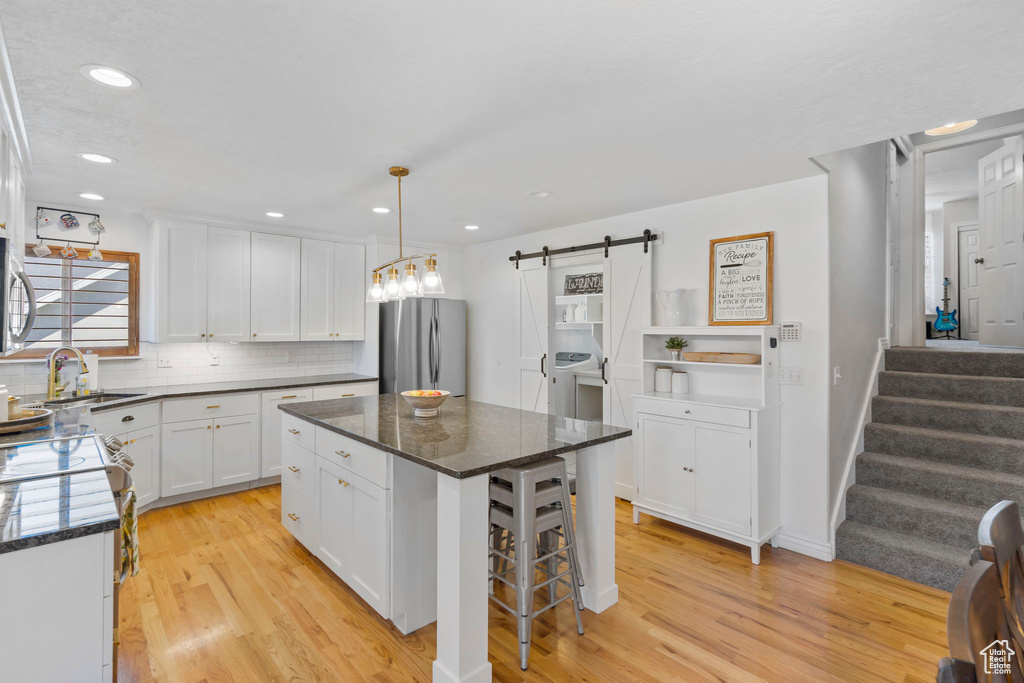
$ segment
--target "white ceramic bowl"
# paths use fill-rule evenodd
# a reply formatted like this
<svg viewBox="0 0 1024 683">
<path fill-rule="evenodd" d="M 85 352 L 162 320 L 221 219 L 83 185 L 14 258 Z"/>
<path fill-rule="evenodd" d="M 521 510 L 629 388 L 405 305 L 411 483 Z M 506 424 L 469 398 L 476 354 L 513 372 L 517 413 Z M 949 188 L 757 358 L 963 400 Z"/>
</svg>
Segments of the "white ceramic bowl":
<svg viewBox="0 0 1024 683">
<path fill-rule="evenodd" d="M 413 409 L 416 417 L 433 417 L 438 415 L 438 408 L 449 396 L 451 392 L 444 390 L 440 390 L 442 394 L 433 396 L 420 396 L 412 395 L 411 391 L 405 391 L 400 394 Z"/>
</svg>

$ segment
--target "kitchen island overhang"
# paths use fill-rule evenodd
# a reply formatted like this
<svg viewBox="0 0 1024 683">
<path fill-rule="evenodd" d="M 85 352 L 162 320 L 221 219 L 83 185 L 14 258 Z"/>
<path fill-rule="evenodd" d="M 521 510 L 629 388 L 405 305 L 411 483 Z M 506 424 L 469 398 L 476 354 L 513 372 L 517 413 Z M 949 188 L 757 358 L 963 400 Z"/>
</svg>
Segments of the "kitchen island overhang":
<svg viewBox="0 0 1024 683">
<path fill-rule="evenodd" d="M 447 400 L 437 418 L 418 419 L 398 394 L 389 394 L 281 405 L 280 409 L 290 417 L 281 439 L 307 463 L 315 456 L 318 486 L 330 486 L 337 480 L 340 493 L 365 488 L 375 494 L 386 491 L 386 537 L 380 541 L 393 551 L 371 568 L 384 564 L 393 580 L 389 587 L 368 590 L 365 575 L 348 567 L 338 575 L 405 632 L 437 619 L 437 650 L 433 680 L 458 682 L 491 680 L 491 666 L 487 658 L 489 472 L 576 452 L 576 523 L 581 567 L 584 576 L 583 599 L 586 608 L 598 613 L 618 602 L 615 573 L 615 440 L 632 436 L 629 429 L 455 398 Z M 281 487 L 283 500 L 290 496 L 316 516 L 314 533 L 302 531 L 282 502 L 282 521 L 314 554 L 334 556 L 317 535 L 322 526 L 330 535 L 331 518 L 322 518 L 323 491 L 316 488 L 313 503 L 293 491 L 287 466 Z M 410 563 L 435 565 L 437 573 L 429 572 L 437 590 L 430 615 L 417 614 L 410 587 L 403 583 L 421 581 L 424 576 L 407 572 Z M 436 509 L 436 526 L 431 525 L 434 538 L 426 539 L 422 516 L 428 504 Z"/>
</svg>

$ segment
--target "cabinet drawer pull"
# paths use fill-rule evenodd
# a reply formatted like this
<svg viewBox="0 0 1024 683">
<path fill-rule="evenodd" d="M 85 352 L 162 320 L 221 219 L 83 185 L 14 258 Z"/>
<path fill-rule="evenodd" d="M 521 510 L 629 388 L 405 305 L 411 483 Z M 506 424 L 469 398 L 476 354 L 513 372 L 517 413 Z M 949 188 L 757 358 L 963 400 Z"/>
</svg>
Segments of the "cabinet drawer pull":
<svg viewBox="0 0 1024 683">
<path fill-rule="evenodd" d="M 130 415 L 126 415 L 128 416 L 123 417 L 121 421 L 123 422 L 127 422 L 134 421 L 134 416 Z"/>
<path fill-rule="evenodd" d="M 282 396 L 281 398 L 282 400 L 286 399 L 290 399 L 297 398 L 297 395 L 289 395 L 285 396 Z"/>
<path fill-rule="evenodd" d="M 351 393 L 347 394 L 343 394 L 342 397 L 351 397 L 355 396 L 355 393 Z"/>
<path fill-rule="evenodd" d="M 221 408 L 221 405 L 209 405 L 205 407 L 208 409 L 214 409 Z"/>
<path fill-rule="evenodd" d="M 344 458 L 349 458 L 351 454 L 347 452 L 341 450 L 337 450 L 336 453 Z"/>
<path fill-rule="evenodd" d="M 339 484 L 340 484 L 344 487 L 348 487 L 349 485 L 349 483 L 348 482 L 341 479 L 339 479 Z"/>
<path fill-rule="evenodd" d="M 290 433 L 294 435 L 298 435 L 301 433 L 300 430 L 298 430 L 293 428 L 288 430 L 289 432 Z"/>
<path fill-rule="evenodd" d="M 289 466 L 288 469 L 294 473 L 296 473 L 300 472 L 300 468 L 293 466 Z"/>
<path fill-rule="evenodd" d="M 687 409 L 683 411 L 686 414 L 690 414 L 691 412 L 691 410 Z"/>
<path fill-rule="evenodd" d="M 288 513 L 288 515 L 287 516 L 295 522 L 299 521 L 300 517 L 297 515 L 293 513 Z"/>
</svg>

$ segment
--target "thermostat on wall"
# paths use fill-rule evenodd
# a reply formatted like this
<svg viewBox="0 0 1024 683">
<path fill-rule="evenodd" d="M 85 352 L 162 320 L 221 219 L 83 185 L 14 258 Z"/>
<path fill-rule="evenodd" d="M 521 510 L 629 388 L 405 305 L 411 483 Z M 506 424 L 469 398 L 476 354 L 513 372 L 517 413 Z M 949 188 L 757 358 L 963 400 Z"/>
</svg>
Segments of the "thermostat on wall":
<svg viewBox="0 0 1024 683">
<path fill-rule="evenodd" d="M 783 322 L 781 326 L 781 335 L 782 341 L 792 342 L 801 340 L 801 332 L 802 324 L 799 322 Z"/>
</svg>

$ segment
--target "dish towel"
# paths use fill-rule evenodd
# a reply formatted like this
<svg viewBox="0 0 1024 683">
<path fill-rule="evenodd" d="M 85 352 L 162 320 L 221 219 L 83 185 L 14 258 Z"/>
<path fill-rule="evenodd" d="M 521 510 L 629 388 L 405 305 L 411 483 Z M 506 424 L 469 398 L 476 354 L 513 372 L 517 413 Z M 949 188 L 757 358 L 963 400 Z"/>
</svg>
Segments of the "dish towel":
<svg viewBox="0 0 1024 683">
<path fill-rule="evenodd" d="M 121 574 L 125 576 L 135 576 L 139 571 L 139 547 L 137 518 L 135 509 L 137 500 L 135 486 L 130 486 L 122 494 L 121 556 Z"/>
</svg>

